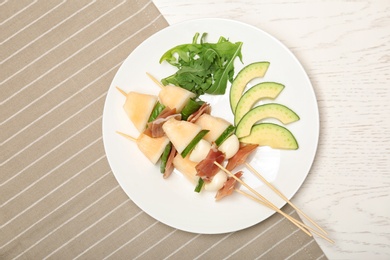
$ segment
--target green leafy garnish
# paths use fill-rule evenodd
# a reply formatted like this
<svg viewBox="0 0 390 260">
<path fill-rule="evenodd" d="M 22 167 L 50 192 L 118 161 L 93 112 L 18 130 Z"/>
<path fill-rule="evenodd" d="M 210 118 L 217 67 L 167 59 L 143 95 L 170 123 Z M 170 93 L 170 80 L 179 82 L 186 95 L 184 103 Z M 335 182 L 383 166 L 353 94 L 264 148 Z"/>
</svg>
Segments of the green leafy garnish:
<svg viewBox="0 0 390 260">
<path fill-rule="evenodd" d="M 241 52 L 242 42 L 233 43 L 221 36 L 217 43 L 208 43 L 204 41 L 207 34 L 203 33 L 198 43 L 199 33 L 196 33 L 191 44 L 183 44 L 172 48 L 162 55 L 160 62 L 166 61 L 179 69 L 176 73 L 161 80 L 164 85 L 172 84 L 191 91 L 199 96 L 205 93 L 210 94 L 221 95 L 225 93 L 228 81 L 232 82 L 234 74 L 234 61 L 237 56 L 242 61 L 242 56 Z"/>
</svg>

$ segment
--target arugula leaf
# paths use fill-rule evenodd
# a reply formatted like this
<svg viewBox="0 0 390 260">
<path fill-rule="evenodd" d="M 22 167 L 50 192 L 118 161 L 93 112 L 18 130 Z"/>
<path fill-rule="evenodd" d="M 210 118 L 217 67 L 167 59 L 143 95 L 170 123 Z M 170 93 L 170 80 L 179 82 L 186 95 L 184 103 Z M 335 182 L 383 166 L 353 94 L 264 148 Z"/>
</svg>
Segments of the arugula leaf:
<svg viewBox="0 0 390 260">
<path fill-rule="evenodd" d="M 195 33 L 192 43 L 178 45 L 165 52 L 160 59 L 160 63 L 165 61 L 179 69 L 174 74 L 162 79 L 161 82 L 165 85 L 172 84 L 186 89 L 198 95 L 206 94 L 225 94 L 227 83 L 233 81 L 234 69 L 234 60 L 238 57 L 242 61 L 242 56 L 241 52 L 242 42 L 233 43 L 221 36 L 217 43 L 207 43 L 205 40 L 207 33 L 203 33 L 199 41 L 199 33 Z"/>
</svg>

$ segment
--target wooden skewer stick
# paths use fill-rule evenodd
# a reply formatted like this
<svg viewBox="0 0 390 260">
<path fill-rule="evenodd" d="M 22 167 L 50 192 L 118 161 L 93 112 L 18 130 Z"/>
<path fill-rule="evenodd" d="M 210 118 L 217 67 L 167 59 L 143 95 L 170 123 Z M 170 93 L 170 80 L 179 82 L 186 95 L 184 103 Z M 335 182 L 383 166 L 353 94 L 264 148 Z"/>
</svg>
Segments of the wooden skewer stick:
<svg viewBox="0 0 390 260">
<path fill-rule="evenodd" d="M 259 178 L 270 188 L 277 194 L 286 202 L 291 206 L 298 212 L 302 215 L 322 232 L 327 235 L 328 233 L 323 229 L 315 222 L 298 208 L 290 201 L 289 201 L 287 197 L 283 194 L 275 187 L 270 183 L 257 171 L 252 167 L 249 163 L 245 162 L 246 167 Z"/>
<path fill-rule="evenodd" d="M 281 214 L 288 219 L 295 225 L 307 234 L 307 235 L 312 236 L 310 232 L 307 231 L 307 229 L 309 229 L 306 225 L 302 223 L 298 224 L 297 222 L 293 221 L 290 220 L 290 216 L 286 214 L 260 194 L 239 178 L 237 177 L 232 173 L 226 169 L 221 165 L 217 162 L 214 162 L 214 164 L 218 166 L 218 167 L 229 175 L 236 179 L 237 181 L 247 188 L 258 197 L 266 204 L 272 209 Z"/>
<path fill-rule="evenodd" d="M 246 197 L 247 197 L 273 210 L 275 208 L 273 207 L 264 201 L 255 197 L 252 195 L 246 192 L 239 189 L 235 189 L 235 191 Z M 285 213 L 285 215 L 281 214 L 285 217 L 292 222 L 293 222 L 300 226 L 304 228 L 306 228 L 301 225 L 301 222 L 300 222 L 289 215 Z"/>
<path fill-rule="evenodd" d="M 235 189 L 235 191 L 257 202 L 263 205 L 272 209 L 274 209 L 271 207 L 263 201 L 241 190 L 237 189 Z M 306 228 L 310 231 L 321 237 L 329 242 L 333 244 L 334 242 L 334 241 L 325 236 L 325 235 L 310 227 L 305 225 L 305 229 Z M 299 225 L 303 224 L 303 223 L 292 217 L 290 215 L 286 214 L 287 215 L 283 215 L 287 218 L 292 222 L 294 223 L 294 222 Z"/>
<path fill-rule="evenodd" d="M 127 96 L 127 93 L 123 90 L 120 88 L 116 86 L 116 88 L 119 92 L 125 96 Z"/>
<path fill-rule="evenodd" d="M 138 139 L 131 136 L 121 132 L 117 131 L 115 132 L 118 133 L 120 135 L 121 135 L 126 138 L 132 141 L 136 142 L 137 140 Z"/>
<path fill-rule="evenodd" d="M 154 77 L 149 73 L 147 71 L 146 73 L 150 79 L 156 83 L 160 88 L 164 88 L 164 86 Z"/>
</svg>

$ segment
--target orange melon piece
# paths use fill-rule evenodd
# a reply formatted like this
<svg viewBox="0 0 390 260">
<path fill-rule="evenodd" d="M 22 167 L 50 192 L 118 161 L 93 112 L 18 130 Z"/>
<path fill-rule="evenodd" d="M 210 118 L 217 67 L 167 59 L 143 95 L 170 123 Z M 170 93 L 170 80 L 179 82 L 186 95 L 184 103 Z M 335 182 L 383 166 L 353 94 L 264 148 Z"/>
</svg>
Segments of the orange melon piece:
<svg viewBox="0 0 390 260">
<path fill-rule="evenodd" d="M 153 109 L 158 99 L 156 96 L 134 92 L 129 92 L 126 97 L 125 103 L 123 107 L 126 113 L 131 121 L 139 132 L 141 133 L 145 130 L 148 120 Z"/>
<path fill-rule="evenodd" d="M 194 123 L 198 125 L 203 129 L 210 130 L 210 131 L 202 138 L 211 143 L 213 142 L 225 131 L 227 127 L 231 125 L 229 122 L 222 118 L 212 116 L 208 114 L 204 114 L 199 117 L 199 119 Z"/>
<path fill-rule="evenodd" d="M 165 136 L 157 138 L 153 138 L 147 135 L 143 134 L 142 134 L 137 138 L 136 142 L 138 147 L 143 154 L 154 164 L 156 164 L 160 158 L 165 148 L 168 144 L 169 143 L 169 139 Z"/>
<path fill-rule="evenodd" d="M 194 98 L 196 95 L 193 93 L 183 88 L 175 86 L 170 85 L 166 85 L 168 86 L 163 87 L 159 93 L 159 99 L 162 104 L 172 109 L 176 108 L 176 112 L 180 112 L 189 101 L 190 98 Z"/>
<path fill-rule="evenodd" d="M 202 129 L 197 125 L 187 121 L 180 121 L 173 118 L 169 118 L 162 126 L 163 130 L 178 152 L 180 154 L 188 145 Z"/>
<path fill-rule="evenodd" d="M 181 173 L 190 181 L 194 184 L 196 184 L 197 183 L 199 178 L 196 174 L 197 174 L 196 168 L 197 163 L 190 160 L 189 160 L 188 156 L 184 158 L 179 154 L 177 154 L 174 159 L 173 162 L 174 167 Z"/>
</svg>

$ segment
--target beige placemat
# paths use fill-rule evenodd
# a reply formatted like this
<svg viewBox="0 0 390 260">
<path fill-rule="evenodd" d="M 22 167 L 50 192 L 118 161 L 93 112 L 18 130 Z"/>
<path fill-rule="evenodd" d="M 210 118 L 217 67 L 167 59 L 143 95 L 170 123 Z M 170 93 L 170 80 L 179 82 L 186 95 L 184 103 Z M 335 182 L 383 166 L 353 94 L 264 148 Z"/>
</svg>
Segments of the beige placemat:
<svg viewBox="0 0 390 260">
<path fill-rule="evenodd" d="M 107 162 L 102 142 L 101 124 L 104 101 L 109 85 L 122 62 L 136 46 L 149 36 L 168 25 L 152 2 L 144 0 L 120 1 L 60 1 L 4 1 L 0 4 L 1 12 L 1 47 L 0 51 L 1 69 L 1 173 L 0 196 L 1 210 L 0 259 L 99 259 L 103 258 L 122 259 L 224 259 L 251 259 L 255 258 L 276 259 L 326 259 L 316 242 L 278 214 L 255 226 L 238 232 L 215 235 L 202 235 L 183 232 L 160 223 L 143 212 L 126 196 L 115 179 Z M 297 213 L 290 207 L 284 207 L 286 212 L 297 218 Z"/>
</svg>

